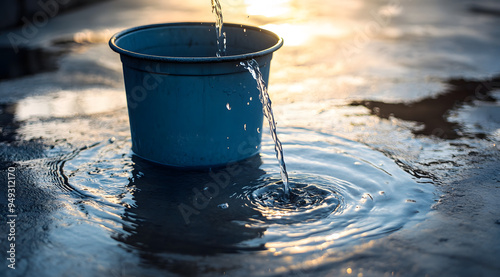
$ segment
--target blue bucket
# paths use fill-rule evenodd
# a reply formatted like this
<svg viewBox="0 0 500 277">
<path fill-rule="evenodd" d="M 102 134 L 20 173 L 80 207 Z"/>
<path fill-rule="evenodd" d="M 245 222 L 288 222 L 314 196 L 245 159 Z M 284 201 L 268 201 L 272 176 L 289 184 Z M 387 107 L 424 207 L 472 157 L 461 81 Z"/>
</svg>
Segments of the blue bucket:
<svg viewBox="0 0 500 277">
<path fill-rule="evenodd" d="M 133 152 L 144 159 L 165 165 L 179 167 L 214 167 L 245 159 L 258 153 L 260 149 L 263 115 L 256 82 L 251 75 L 239 62 L 254 59 L 258 62 L 265 82 L 268 82 L 269 72 L 272 53 L 282 46 L 283 40 L 272 32 L 256 27 L 237 24 L 223 24 L 227 37 L 227 56 L 216 57 L 217 48 L 216 31 L 213 23 L 168 23 L 136 27 L 115 34 L 110 40 L 109 46 L 121 56 L 126 91 Z"/>
</svg>

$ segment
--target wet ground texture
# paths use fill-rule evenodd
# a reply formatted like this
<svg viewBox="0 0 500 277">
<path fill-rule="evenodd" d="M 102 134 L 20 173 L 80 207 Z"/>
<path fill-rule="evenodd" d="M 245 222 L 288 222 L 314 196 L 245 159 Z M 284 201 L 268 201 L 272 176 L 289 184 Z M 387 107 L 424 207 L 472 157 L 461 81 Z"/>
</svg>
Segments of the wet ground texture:
<svg viewBox="0 0 500 277">
<path fill-rule="evenodd" d="M 286 45 L 273 56 L 269 89 L 291 180 L 296 179 L 296 189 L 310 200 L 293 208 L 279 207 L 280 214 L 267 206 L 275 200 L 272 188 L 279 189 L 279 171 L 270 136 L 264 131 L 261 154 L 241 163 L 211 171 L 175 171 L 143 161 L 131 153 L 126 104 L 119 57 L 106 45 L 111 34 L 132 26 L 164 22 L 214 21 L 209 1 L 146 1 L 114 0 L 63 11 L 47 20 L 26 16 L 32 27 L 21 26 L 0 30 L 0 230 L 1 276 L 318 276 L 500 276 L 500 28 L 500 7 L 496 1 L 327 1 L 221 1 L 225 21 L 261 26 L 282 35 Z M 193 203 L 198 191 L 213 195 L 202 207 Z M 15 236 L 15 269 L 9 268 L 8 252 Z M 15 201 L 8 194 L 8 181 L 15 180 Z M 16 214 L 15 235 L 7 223 Z M 218 191 L 207 185 L 220 179 Z M 302 204 L 314 211 L 307 216 Z M 179 204 L 192 214 L 179 212 Z"/>
</svg>

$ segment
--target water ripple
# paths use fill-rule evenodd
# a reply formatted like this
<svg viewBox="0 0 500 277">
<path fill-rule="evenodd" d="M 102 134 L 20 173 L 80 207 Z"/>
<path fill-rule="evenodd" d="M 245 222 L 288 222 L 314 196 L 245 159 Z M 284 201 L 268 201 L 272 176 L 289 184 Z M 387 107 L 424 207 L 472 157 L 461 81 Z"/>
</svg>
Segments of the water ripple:
<svg viewBox="0 0 500 277">
<path fill-rule="evenodd" d="M 72 226 L 71 233 L 83 235 L 91 230 L 109 245 L 119 244 L 130 255 L 136 255 L 146 264 L 181 275 L 193 269 L 192 261 L 202 261 L 218 271 L 227 267 L 220 255 L 238 253 L 252 260 L 249 266 L 271 261 L 278 267 L 291 268 L 289 263 L 307 262 L 347 245 L 357 245 L 391 233 L 423 218 L 433 202 L 433 185 L 421 171 L 417 177 L 411 174 L 411 168 L 402 167 L 385 155 L 362 144 L 331 135 L 300 128 L 280 128 L 290 176 L 291 199 L 284 198 L 280 170 L 275 161 L 273 140 L 268 136 L 264 136 L 261 154 L 244 161 L 208 171 L 177 170 L 146 162 L 130 153 L 130 138 L 101 142 L 88 147 L 65 152 L 45 161 L 50 168 L 52 180 L 71 203 L 62 219 L 66 225 Z M 75 235 L 59 233 L 58 237 L 70 248 L 78 243 L 63 238 Z M 241 267 L 239 262 L 231 266 Z M 97 244 L 91 247 L 99 249 Z"/>
</svg>

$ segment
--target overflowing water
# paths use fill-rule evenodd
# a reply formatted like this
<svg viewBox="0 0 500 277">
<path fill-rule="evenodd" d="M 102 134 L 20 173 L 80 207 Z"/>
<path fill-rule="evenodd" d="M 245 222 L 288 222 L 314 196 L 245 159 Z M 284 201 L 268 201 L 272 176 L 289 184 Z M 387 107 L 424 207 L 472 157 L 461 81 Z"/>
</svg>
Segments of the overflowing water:
<svg viewBox="0 0 500 277">
<path fill-rule="evenodd" d="M 248 70 L 256 81 L 259 92 L 259 97 L 263 107 L 263 112 L 268 121 L 272 138 L 275 144 L 274 148 L 276 153 L 276 157 L 279 163 L 280 167 L 281 178 L 283 183 L 283 190 L 284 200 L 290 200 L 290 193 L 289 180 L 285 162 L 284 159 L 283 150 L 281 142 L 277 135 L 277 131 L 276 122 L 274 118 L 274 114 L 272 108 L 272 104 L 271 100 L 267 91 L 267 87 L 260 71 L 259 66 L 256 60 L 252 59 L 247 61 L 241 62 L 240 63 L 244 68 Z"/>
<path fill-rule="evenodd" d="M 220 3 L 219 0 L 211 0 L 212 9 L 212 13 L 214 13 L 216 17 L 215 28 L 216 26 L 217 51 L 215 56 L 219 57 L 224 56 L 226 53 L 226 35 L 224 31 L 223 33 L 223 21 L 222 8 Z"/>
</svg>

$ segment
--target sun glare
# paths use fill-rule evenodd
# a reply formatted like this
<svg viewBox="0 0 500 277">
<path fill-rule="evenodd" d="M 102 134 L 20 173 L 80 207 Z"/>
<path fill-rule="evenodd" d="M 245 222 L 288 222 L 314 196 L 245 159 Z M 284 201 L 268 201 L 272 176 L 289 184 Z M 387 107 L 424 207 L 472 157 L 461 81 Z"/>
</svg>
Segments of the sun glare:
<svg viewBox="0 0 500 277">
<path fill-rule="evenodd" d="M 269 17 L 273 17 L 285 15 L 291 11 L 290 0 L 274 0 L 270 1 L 266 0 L 245 0 L 246 10 L 248 15 L 257 15 Z"/>
</svg>

